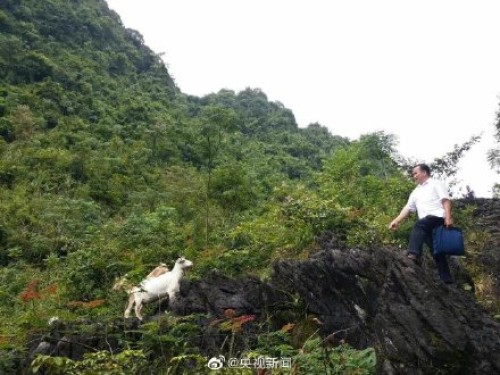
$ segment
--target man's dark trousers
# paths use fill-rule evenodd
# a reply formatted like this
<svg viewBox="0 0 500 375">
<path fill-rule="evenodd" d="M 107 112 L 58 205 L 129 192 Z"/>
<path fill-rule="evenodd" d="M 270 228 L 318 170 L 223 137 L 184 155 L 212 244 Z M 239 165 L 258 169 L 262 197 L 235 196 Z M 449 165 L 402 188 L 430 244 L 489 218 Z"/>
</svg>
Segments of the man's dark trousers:
<svg viewBox="0 0 500 375">
<path fill-rule="evenodd" d="M 432 243 L 432 231 L 437 227 L 444 224 L 444 218 L 430 215 L 416 221 L 414 226 L 410 235 L 409 246 L 409 253 L 414 254 L 418 259 L 422 255 L 424 242 L 428 245 L 432 252 L 433 248 Z M 434 258 L 441 280 L 446 283 L 452 282 L 452 278 L 450 272 L 446 256 L 445 254 L 439 254 L 434 256 Z"/>
</svg>

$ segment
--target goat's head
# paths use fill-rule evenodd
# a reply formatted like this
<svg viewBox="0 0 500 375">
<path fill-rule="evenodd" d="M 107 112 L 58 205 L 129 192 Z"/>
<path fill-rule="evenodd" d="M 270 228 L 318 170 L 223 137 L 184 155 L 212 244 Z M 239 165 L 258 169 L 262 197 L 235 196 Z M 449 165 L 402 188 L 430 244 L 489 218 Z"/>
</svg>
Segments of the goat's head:
<svg viewBox="0 0 500 375">
<path fill-rule="evenodd" d="M 182 269 L 188 269 L 192 267 L 193 266 L 193 262 L 189 260 L 184 257 L 181 257 L 176 260 L 176 267 L 177 265 Z"/>
<path fill-rule="evenodd" d="M 125 274 L 124 276 L 115 278 L 115 280 L 114 284 L 112 288 L 113 291 L 124 290 L 129 288 L 130 287 L 130 283 L 127 277 L 129 275 Z"/>
</svg>

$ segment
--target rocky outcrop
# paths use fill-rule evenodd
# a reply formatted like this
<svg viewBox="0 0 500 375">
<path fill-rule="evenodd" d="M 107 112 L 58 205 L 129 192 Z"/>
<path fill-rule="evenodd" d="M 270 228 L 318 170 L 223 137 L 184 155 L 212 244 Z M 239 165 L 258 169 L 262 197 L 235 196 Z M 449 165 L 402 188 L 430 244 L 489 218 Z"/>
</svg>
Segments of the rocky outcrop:
<svg viewBox="0 0 500 375">
<path fill-rule="evenodd" d="M 442 284 L 432 261 L 425 261 L 420 266 L 407 259 L 401 251 L 388 249 L 345 249 L 333 247 L 326 242 L 323 250 L 306 260 L 279 260 L 274 265 L 274 273 L 269 282 L 232 280 L 221 275 L 213 274 L 205 280 L 192 283 L 184 290 L 185 296 L 176 303 L 175 310 L 182 313 L 207 312 L 217 315 L 223 314 L 224 309 L 234 309 L 239 314 L 261 314 L 265 311 L 279 317 L 288 307 L 292 296 L 298 296 L 305 302 L 307 313 L 316 316 L 319 320 L 322 333 L 333 345 L 341 339 L 358 348 L 375 347 L 379 361 L 379 374 L 500 374 L 500 324 L 492 319 L 475 301 L 473 292 L 464 290 L 463 273 L 457 264 L 454 268 L 454 275 L 459 281 L 452 285 Z"/>
<path fill-rule="evenodd" d="M 259 278 L 251 276 L 242 277 L 238 279 L 231 278 L 215 270 L 201 280 L 194 282 L 190 282 L 186 280 L 182 280 L 181 295 L 172 306 L 168 306 L 168 301 L 160 307 L 163 309 L 170 308 L 175 314 L 184 315 L 196 313 L 206 313 L 213 316 L 223 316 L 225 311 L 229 309 L 234 310 L 235 315 L 261 315 L 267 312 L 278 310 L 287 305 L 287 295 L 267 283 L 261 281 Z"/>
<path fill-rule="evenodd" d="M 323 323 L 323 334 L 328 335 L 333 333 L 359 348 L 371 346 L 376 348 L 380 366 L 380 373 L 393 374 L 429 374 L 434 373 L 493 374 L 500 373 L 500 324 L 496 322 L 475 302 L 472 294 L 464 291 L 458 284 L 450 286 L 441 283 L 432 264 L 416 265 L 399 252 L 383 249 L 369 250 L 347 249 L 332 249 L 323 251 L 307 261 L 280 261 L 276 263 L 274 281 L 278 285 L 287 285 L 287 289 L 296 290 L 307 302 L 309 312 L 316 314 Z"/>
<path fill-rule="evenodd" d="M 481 247 L 480 252 L 474 256 L 473 262 L 483 267 L 485 272 L 489 274 L 492 282 L 491 287 L 496 298 L 500 298 L 500 205 L 500 199 L 488 199 L 480 198 L 480 199 L 456 201 L 456 205 L 457 209 L 469 208 L 473 208 L 473 225 L 472 229 L 483 234 L 480 239 L 473 239 L 478 242 Z"/>
</svg>

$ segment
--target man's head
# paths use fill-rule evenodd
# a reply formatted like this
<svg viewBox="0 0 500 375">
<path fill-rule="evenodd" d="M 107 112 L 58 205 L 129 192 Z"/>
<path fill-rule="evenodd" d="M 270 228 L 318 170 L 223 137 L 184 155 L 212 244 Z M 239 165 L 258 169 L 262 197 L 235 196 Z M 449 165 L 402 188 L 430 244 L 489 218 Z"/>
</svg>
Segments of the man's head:
<svg viewBox="0 0 500 375">
<path fill-rule="evenodd" d="M 413 167 L 412 171 L 412 175 L 414 179 L 418 184 L 422 184 L 423 183 L 430 177 L 431 173 L 430 169 L 428 165 L 421 163 L 423 164 L 418 164 Z"/>
</svg>

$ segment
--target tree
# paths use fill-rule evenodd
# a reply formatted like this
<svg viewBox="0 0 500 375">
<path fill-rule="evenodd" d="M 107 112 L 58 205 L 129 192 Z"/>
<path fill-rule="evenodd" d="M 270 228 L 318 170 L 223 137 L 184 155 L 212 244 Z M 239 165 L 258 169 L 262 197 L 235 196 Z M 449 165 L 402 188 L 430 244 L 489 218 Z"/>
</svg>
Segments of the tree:
<svg viewBox="0 0 500 375">
<path fill-rule="evenodd" d="M 241 163 L 234 163 L 236 164 L 225 165 L 218 168 L 214 171 L 213 178 L 211 182 L 211 190 L 210 194 L 217 203 L 224 208 L 229 215 L 248 209 L 256 202 L 257 198 L 256 192 L 248 175 Z"/>
<path fill-rule="evenodd" d="M 481 139 L 481 135 L 474 135 L 467 141 L 460 145 L 455 145 L 453 150 L 447 153 L 443 156 L 435 159 L 430 163 L 430 167 L 432 171 L 434 176 L 443 179 L 447 178 L 451 178 L 450 185 L 455 185 L 454 177 L 458 171 L 458 162 L 471 147 L 475 144 Z"/>
<path fill-rule="evenodd" d="M 14 135 L 16 140 L 29 140 L 34 135 L 36 128 L 36 122 L 29 106 L 25 105 L 19 105 L 11 115 L 11 122 L 14 128 Z"/>
<path fill-rule="evenodd" d="M 226 135 L 234 126 L 235 114 L 233 110 L 229 110 L 219 106 L 207 106 L 202 109 L 200 120 L 200 144 L 203 157 L 205 170 L 207 174 L 206 183 L 205 212 L 205 221 L 206 243 L 208 246 L 209 238 L 209 224 L 210 200 L 212 173 L 216 165 L 216 160 Z"/>
<path fill-rule="evenodd" d="M 375 133 L 361 135 L 358 143 L 359 149 L 359 159 L 362 164 L 360 172 L 362 175 L 366 175 L 370 174 L 385 178 L 398 172 L 398 167 L 395 161 L 397 154 L 395 148 L 397 143 L 395 134 L 386 134 L 382 131 L 374 132 Z"/>
<path fill-rule="evenodd" d="M 500 173 L 500 111 L 498 111 L 497 114 L 497 121 L 495 125 L 496 131 L 494 135 L 494 137 L 496 140 L 498 144 L 496 148 L 489 150 L 488 155 L 488 160 L 492 168 L 498 173 Z"/>
<path fill-rule="evenodd" d="M 346 218 L 341 226 L 336 228 L 336 235 L 353 244 L 391 242 L 386 226 L 392 214 L 400 208 L 413 186 L 409 178 L 397 164 L 395 160 L 394 146 L 395 142 L 394 136 L 379 132 L 364 135 L 347 147 L 336 151 L 325 161 L 323 170 L 317 175 L 316 181 L 321 199 L 330 202 L 329 206 L 343 212 Z"/>
</svg>

